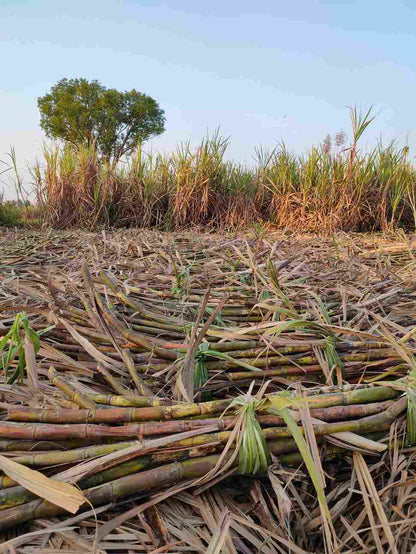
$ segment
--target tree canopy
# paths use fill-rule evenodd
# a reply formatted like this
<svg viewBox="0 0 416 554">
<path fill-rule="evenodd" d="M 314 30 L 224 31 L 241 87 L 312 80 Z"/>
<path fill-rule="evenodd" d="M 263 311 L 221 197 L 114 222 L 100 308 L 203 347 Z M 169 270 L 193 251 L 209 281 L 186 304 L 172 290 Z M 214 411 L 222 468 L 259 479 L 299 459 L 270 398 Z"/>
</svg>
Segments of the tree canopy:
<svg viewBox="0 0 416 554">
<path fill-rule="evenodd" d="M 121 92 L 115 89 L 107 89 L 96 80 L 90 81 L 83 78 L 75 79 L 64 78 L 52 87 L 50 92 L 37 99 L 41 117 L 41 127 L 49 138 L 60 139 L 76 145 L 83 144 L 94 145 L 104 158 L 118 160 L 124 155 L 128 155 L 140 143 L 163 132 L 165 120 L 164 112 L 153 98 L 135 90 Z"/>
</svg>

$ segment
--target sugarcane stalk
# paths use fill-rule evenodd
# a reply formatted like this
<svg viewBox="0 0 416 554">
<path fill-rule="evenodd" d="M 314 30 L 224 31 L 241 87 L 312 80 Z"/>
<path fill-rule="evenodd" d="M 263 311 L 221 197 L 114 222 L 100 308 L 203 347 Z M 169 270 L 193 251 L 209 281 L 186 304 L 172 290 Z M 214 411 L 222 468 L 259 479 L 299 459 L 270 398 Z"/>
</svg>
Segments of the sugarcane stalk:
<svg viewBox="0 0 416 554">
<path fill-rule="evenodd" d="M 4 476 L 0 476 L 0 489 L 12 487 L 17 485 L 16 481 L 13 480 L 13 479 L 6 475 L 2 475 Z"/>
<path fill-rule="evenodd" d="M 118 319 L 105 304 L 101 296 L 94 287 L 87 265 L 84 263 L 82 270 L 84 280 L 86 287 L 94 293 L 96 300 L 98 306 L 107 322 L 115 328 L 125 339 L 138 345 L 146 350 L 151 351 L 163 358 L 166 359 L 174 360 L 178 358 L 178 354 L 170 350 L 159 347 L 155 344 L 146 340 L 141 336 L 131 331 L 121 323 Z"/>
<path fill-rule="evenodd" d="M 367 434 L 389 429 L 391 424 L 407 406 L 407 398 L 403 397 L 392 404 L 383 412 L 353 421 L 314 425 L 314 432 L 316 436 L 329 435 L 351 431 L 362 434 Z M 214 433 L 204 434 L 174 442 L 171 445 L 193 449 L 211 444 L 216 445 L 226 444 L 232 435 L 232 431 L 219 431 Z M 286 428 L 267 428 L 263 431 L 266 441 L 273 440 L 273 452 L 278 453 L 289 452 L 296 448 L 296 444 L 291 438 L 291 432 Z M 91 454 L 102 455 L 109 450 L 114 451 L 121 447 L 87 449 L 90 458 Z M 50 454 L 36 455 L 36 466 L 41 462 L 50 461 Z M 55 463 L 69 461 L 68 453 L 59 453 L 62 454 L 55 459 Z M 21 463 L 34 462 L 35 458 L 30 456 L 16 460 Z M 157 462 L 167 461 L 162 451 L 157 453 Z M 136 465 L 128 464 L 126 468 L 142 468 L 139 458 Z M 72 459 L 79 457 L 80 452 L 72 452 Z M 126 443 L 119 446 L 126 448 Z M 278 441 L 275 439 L 284 439 Z"/>
<path fill-rule="evenodd" d="M 348 421 L 313 425 L 315 435 L 324 435 L 340 433 L 348 431 L 360 434 L 372 433 L 378 431 L 389 429 L 391 425 L 395 420 L 407 407 L 407 398 L 403 397 L 396 401 L 383 412 L 353 421 Z M 275 428 L 271 430 L 265 429 L 264 434 L 269 438 L 283 438 L 292 436 L 289 429 L 281 429 Z M 272 414 L 277 411 L 273 408 L 267 408 L 267 411 Z"/>
<path fill-rule="evenodd" d="M 142 471 L 149 468 L 151 464 L 151 456 L 142 456 L 142 457 L 132 460 L 96 474 L 79 482 L 78 487 L 83 488 L 94 487 L 106 482 L 128 475 Z M 21 505 L 38 497 L 23 487 L 19 486 L 15 486 L 0 491 L 0 510 L 13 506 Z"/>
<path fill-rule="evenodd" d="M 140 325 L 136 323 L 130 323 L 130 327 L 135 331 L 146 334 L 158 337 L 168 337 L 171 339 L 177 339 L 183 341 L 185 337 L 184 333 L 175 332 L 171 330 L 166 330 L 161 328 L 148 326 L 144 325 Z"/>
<path fill-rule="evenodd" d="M 79 325 L 75 325 L 76 330 L 80 332 L 80 334 L 84 335 L 89 337 L 90 341 L 100 345 L 112 345 L 111 339 L 106 335 L 101 333 L 95 329 L 93 329 L 84 325 Z M 65 340 L 67 340 L 65 336 Z"/>
<path fill-rule="evenodd" d="M 48 372 L 48 376 L 51 382 L 58 388 L 63 392 L 74 402 L 82 408 L 90 410 L 96 410 L 96 403 L 90 398 L 84 394 L 80 392 L 71 384 L 64 378 L 59 375 L 56 370 L 52 365 Z"/>
<path fill-rule="evenodd" d="M 143 471 L 151 467 L 159 466 L 165 464 L 189 459 L 209 454 L 215 451 L 215 445 L 204 445 L 199 447 L 174 451 L 170 450 L 152 453 L 135 459 L 126 461 L 80 480 L 77 484 L 81 489 L 86 489 L 99 486 L 107 482 Z M 17 485 L 0 491 L 0 510 L 13 506 L 21 505 L 36 498 L 36 496 L 23 487 Z"/>
<path fill-rule="evenodd" d="M 172 434 L 178 432 L 183 432 L 202 427 L 207 426 L 207 419 L 199 420 L 185 420 L 151 421 L 129 425 L 119 426 L 111 426 L 91 424 L 38 424 L 7 422 L 0 423 L 0 436 L 5 438 L 12 437 L 17 439 L 30 440 L 36 439 L 41 440 L 50 440 L 66 438 L 80 438 L 85 439 L 109 437 L 117 438 L 142 437 L 157 435 Z M 103 412 L 113 412 L 118 410 L 103 410 Z M 212 420 L 216 422 L 219 420 Z"/>
<path fill-rule="evenodd" d="M 306 390 L 304 395 L 315 397 L 310 407 L 315 408 L 325 408 L 333 406 L 358 404 L 367 403 L 378 402 L 395 398 L 399 396 L 399 393 L 390 387 L 361 385 L 347 385 L 342 391 L 338 392 L 329 392 L 338 389 L 341 387 L 325 387 L 314 389 Z M 273 399 L 273 395 L 270 395 L 271 402 Z M 328 392 L 323 392 L 328 390 Z"/>
<path fill-rule="evenodd" d="M 51 465 L 58 465 L 67 464 L 103 456 L 107 454 L 121 450 L 137 444 L 137 440 L 132 441 L 117 442 L 113 444 L 101 444 L 84 447 L 66 451 L 59 451 L 32 453 L 30 454 L 19 456 L 13 458 L 16 462 L 34 467 L 41 467 Z"/>
<path fill-rule="evenodd" d="M 42 452 L 34 452 L 30 454 L 15 457 L 14 460 L 24 465 L 29 465 L 35 467 L 70 463 L 97 457 L 131 446 L 135 442 L 128 441 L 111 444 L 93 445 L 64 451 Z M 223 430 L 231 429 L 237 418 L 227 417 L 197 420 L 175 421 L 166 422 L 157 426 L 153 423 L 140 425 L 138 434 L 144 437 L 166 433 L 171 434 L 197 429 L 209 425 L 216 425 Z M 377 403 L 334 407 L 310 410 L 311 416 L 324 421 L 337 421 L 349 419 L 355 419 L 383 412 L 391 406 L 391 401 Z M 265 415 L 259 414 L 256 419 L 262 427 L 280 427 L 285 425 L 284 420 L 280 417 L 273 415 Z M 56 443 L 46 443 L 51 447 Z"/>
<path fill-rule="evenodd" d="M 60 425 L 48 424 L 18 424 L 11 422 L 2 422 L 0 425 L 0 438 L 14 438 L 18 440 L 55 440 L 72 438 L 89 439 L 94 438 L 113 437 L 117 438 L 128 437 L 135 437 L 140 429 L 140 424 L 121 426 L 111 426 L 87 424 L 64 424 Z"/>
<path fill-rule="evenodd" d="M 127 349 L 123 349 L 122 352 L 123 359 L 139 394 L 143 396 L 148 396 L 150 397 L 154 395 L 151 390 L 146 386 L 144 382 L 139 376 L 135 368 L 133 359 L 129 350 Z"/>
<path fill-rule="evenodd" d="M 135 366 L 136 371 L 142 373 L 147 373 L 150 371 L 154 372 L 154 373 L 171 367 L 171 364 L 163 363 L 148 363 L 147 365 L 137 364 Z"/>
<path fill-rule="evenodd" d="M 128 395 L 124 394 L 123 396 L 118 395 L 96 394 L 90 394 L 87 396 L 97 404 L 121 407 L 145 407 L 165 405 L 169 405 L 173 403 L 167 399 L 154 397 L 147 397 L 132 395 L 133 394 Z"/>
<path fill-rule="evenodd" d="M 102 282 L 107 286 L 108 286 L 115 296 L 121 300 L 124 304 L 132 308 L 136 312 L 140 314 L 145 318 L 164 324 L 169 324 L 171 328 L 173 328 L 177 330 L 184 331 L 184 327 L 180 324 L 176 325 L 172 325 L 172 321 L 170 318 L 150 312 L 143 306 L 138 304 L 129 296 L 125 294 L 120 291 L 117 285 L 104 271 L 100 271 L 99 275 Z"/>
<path fill-rule="evenodd" d="M 167 487 L 186 480 L 202 477 L 215 468 L 222 454 L 215 454 L 172 463 L 125 476 L 91 489 L 87 489 L 84 493 L 89 502 L 95 507 L 109 502 L 113 502 L 129 496 L 137 491 L 144 492 Z M 60 507 L 41 500 L 35 500 L 19 506 L 15 506 L 1 511 L 0 532 L 37 518 L 47 518 L 61 514 L 65 511 Z M 281 442 L 271 442 L 269 447 L 272 453 L 281 453 Z M 395 409 L 390 412 L 390 416 L 394 418 L 393 412 L 397 413 L 399 407 L 395 405 Z M 292 439 L 288 439 L 288 449 L 296 442 Z M 230 451 L 224 458 L 224 463 L 231 457 Z M 239 464 L 236 459 L 234 465 Z M 294 449 L 287 452 L 294 452 Z"/>
<path fill-rule="evenodd" d="M 4 452 L 40 450 L 44 451 L 62 447 L 66 449 L 77 448 L 75 447 L 79 446 L 78 441 L 63 442 L 33 441 L 21 441 L 13 439 L 7 440 L 0 440 L 0 453 Z"/>
<path fill-rule="evenodd" d="M 207 369 L 231 369 L 237 367 L 243 362 L 257 368 L 270 367 L 290 364 L 291 362 L 301 366 L 313 365 L 318 363 L 316 356 L 305 356 L 292 358 L 289 356 L 276 356 L 263 357 L 252 360 L 248 357 L 233 361 L 218 361 L 206 363 Z M 353 353 L 339 356 L 344 363 L 349 362 L 365 362 L 388 358 L 392 361 L 401 361 L 397 354 L 393 349 L 375 349 L 365 353 Z"/>
<path fill-rule="evenodd" d="M 227 373 L 227 377 L 232 381 L 238 381 L 246 379 L 263 379 L 266 377 L 272 377 L 281 376 L 286 377 L 291 375 L 300 376 L 314 374 L 322 374 L 322 367 L 319 365 L 307 365 L 300 367 L 296 365 L 289 365 L 287 366 L 281 366 L 277 369 L 270 369 L 257 372 L 252 371 L 242 372 L 231 372 Z"/>
<path fill-rule="evenodd" d="M 181 331 L 178 330 L 178 326 L 174 324 L 170 323 L 162 323 L 158 321 L 154 320 L 143 319 L 126 315 L 125 314 L 124 319 L 132 325 L 137 325 L 138 327 L 142 326 L 158 331 L 162 330 L 171 331 L 183 337 L 185 330 Z"/>
<path fill-rule="evenodd" d="M 55 423 L 60 423 L 64 421 L 68 423 L 83 423 L 87 422 L 100 423 L 116 423 L 140 421 L 157 421 L 175 419 L 182 419 L 192 416 L 219 413 L 225 410 L 231 401 L 226 400 L 215 400 L 217 401 L 206 402 L 198 404 L 180 404 L 169 406 L 160 406 L 140 408 L 98 409 L 94 411 L 82 410 L 51 410 L 11 409 L 7 412 L 9 421 L 25 421 Z"/>
<path fill-rule="evenodd" d="M 131 392 L 125 387 L 114 377 L 111 374 L 105 367 L 100 364 L 97 365 L 97 370 L 103 377 L 115 392 L 120 396 L 126 395 Z"/>
<path fill-rule="evenodd" d="M 223 412 L 230 405 L 231 400 L 216 400 L 197 404 L 180 404 L 169 406 L 161 406 L 138 408 L 130 408 L 98 409 L 94 411 L 80 410 L 34 410 L 27 408 L 9 408 L 6 419 L 13 421 L 56 423 L 64 422 L 69 423 L 118 423 L 140 421 L 157 421 L 187 418 L 193 416 L 201 416 Z M 366 388 L 320 395 L 313 400 L 312 408 L 322 408 L 340 405 L 368 403 L 381 401 L 395 398 L 400 393 L 390 387 L 376 386 L 370 386 Z M 275 394 L 267 397 L 272 404 Z"/>
</svg>

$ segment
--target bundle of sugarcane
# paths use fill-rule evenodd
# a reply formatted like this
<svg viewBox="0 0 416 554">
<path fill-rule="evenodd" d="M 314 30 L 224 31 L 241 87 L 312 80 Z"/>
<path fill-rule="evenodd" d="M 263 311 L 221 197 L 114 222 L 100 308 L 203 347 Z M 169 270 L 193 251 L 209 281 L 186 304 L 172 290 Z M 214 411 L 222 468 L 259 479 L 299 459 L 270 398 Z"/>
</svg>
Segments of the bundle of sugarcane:
<svg viewBox="0 0 416 554">
<path fill-rule="evenodd" d="M 303 390 L 299 395 L 287 393 L 253 397 L 249 394 L 234 399 L 188 404 L 126 408 L 63 410 L 10 407 L 5 414 L 6 421 L 0 424 L 0 445 L 14 462 L 37 469 L 56 480 L 76 482 L 83 491 L 87 501 L 95 506 L 133 495 L 141 497 L 150 491 L 160 491 L 191 479 L 193 486 L 230 471 L 254 474 L 266 471 L 272 453 L 283 464 L 306 463 L 312 436 L 317 445 L 325 445 L 320 454 L 327 459 L 353 449 L 370 455 L 378 455 L 388 447 L 378 440 L 389 432 L 390 425 L 406 410 L 407 396 L 400 397 L 400 391 L 390 386 L 366 386 L 362 385 Z M 61 507 L 37 499 L 32 492 L 8 477 L 7 472 L 1 480 L 0 503 L 3 509 L 0 521 L 0 530 L 39 517 L 47 517 L 64 512 Z M 42 451 L 42 441 L 56 441 L 69 448 L 64 451 Z M 71 448 L 69 440 L 96 440 L 100 444 Z M 102 445 L 104 437 L 117 441 Z M 64 470 L 57 473 L 56 466 L 62 466 Z"/>
</svg>

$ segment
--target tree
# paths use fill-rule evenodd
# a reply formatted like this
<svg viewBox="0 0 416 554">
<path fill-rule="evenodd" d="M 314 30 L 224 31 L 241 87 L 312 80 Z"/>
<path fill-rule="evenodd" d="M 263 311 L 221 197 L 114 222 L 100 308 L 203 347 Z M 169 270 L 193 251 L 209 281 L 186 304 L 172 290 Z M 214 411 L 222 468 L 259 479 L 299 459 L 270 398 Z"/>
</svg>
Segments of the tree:
<svg viewBox="0 0 416 554">
<path fill-rule="evenodd" d="M 52 87 L 50 92 L 37 99 L 41 117 L 40 125 L 49 138 L 60 139 L 76 145 L 85 144 L 89 146 L 94 145 L 105 159 L 119 160 L 122 156 L 130 154 L 140 143 L 163 132 L 165 120 L 164 112 L 152 97 L 134 90 L 123 92 L 112 89 L 108 89 L 95 80 L 89 82 L 85 79 L 68 79 L 64 78 Z"/>
</svg>

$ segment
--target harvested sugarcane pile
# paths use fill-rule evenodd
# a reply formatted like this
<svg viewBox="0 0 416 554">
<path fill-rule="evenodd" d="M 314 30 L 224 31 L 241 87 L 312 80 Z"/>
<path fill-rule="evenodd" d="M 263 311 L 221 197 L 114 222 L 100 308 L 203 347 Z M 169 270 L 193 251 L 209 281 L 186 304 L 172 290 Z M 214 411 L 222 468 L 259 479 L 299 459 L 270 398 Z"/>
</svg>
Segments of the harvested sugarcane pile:
<svg viewBox="0 0 416 554">
<path fill-rule="evenodd" d="M 97 537 L 97 550 L 110 551 L 273 552 L 354 552 L 376 547 L 401 552 L 415 544 L 412 528 L 414 417 L 414 334 L 416 310 L 414 245 L 404 236 L 392 241 L 342 236 L 325 241 L 279 236 L 244 238 L 124 232 L 107 234 L 50 233 L 42 236 L 14 234 L 0 252 L 0 336 L 2 356 L 0 443 L 0 511 L 0 528 L 22 552 L 65 550 L 90 552 Z M 81 508 L 73 517 L 65 506 L 30 485 L 42 473 L 46 484 L 72 484 Z M 382 531 L 386 521 L 395 522 Z"/>
</svg>

